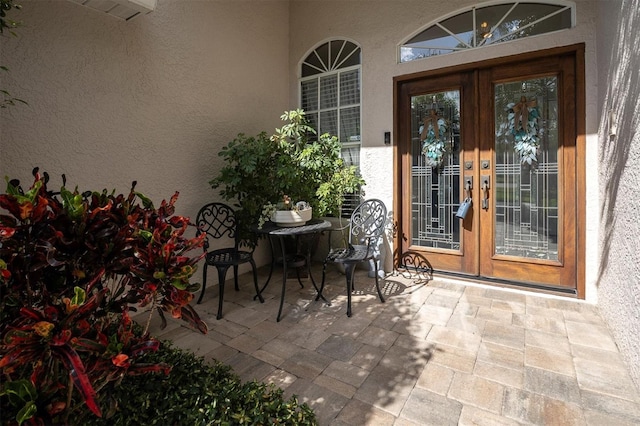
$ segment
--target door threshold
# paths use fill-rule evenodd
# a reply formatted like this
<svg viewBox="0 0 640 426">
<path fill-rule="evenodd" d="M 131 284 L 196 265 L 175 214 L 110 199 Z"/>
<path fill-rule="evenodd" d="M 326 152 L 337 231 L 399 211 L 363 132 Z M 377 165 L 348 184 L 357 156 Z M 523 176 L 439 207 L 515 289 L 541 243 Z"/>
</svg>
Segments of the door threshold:
<svg viewBox="0 0 640 426">
<path fill-rule="evenodd" d="M 447 279 L 453 281 L 490 288 L 498 288 L 519 291 L 529 292 L 538 295 L 545 295 L 558 296 L 564 298 L 578 299 L 577 290 L 570 288 L 555 287 L 533 283 L 518 282 L 506 280 L 481 277 L 477 276 L 472 276 L 458 273 L 442 271 L 433 271 L 433 278 Z"/>
</svg>

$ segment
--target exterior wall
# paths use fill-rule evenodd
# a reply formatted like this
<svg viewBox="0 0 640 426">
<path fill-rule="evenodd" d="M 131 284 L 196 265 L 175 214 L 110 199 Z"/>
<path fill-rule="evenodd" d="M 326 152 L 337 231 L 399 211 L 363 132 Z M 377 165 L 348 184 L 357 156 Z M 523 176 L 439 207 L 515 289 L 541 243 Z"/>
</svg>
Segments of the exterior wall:
<svg viewBox="0 0 640 426">
<path fill-rule="evenodd" d="M 638 38 L 640 31 L 640 9 L 636 0 L 623 0 L 621 8 L 612 8 L 606 1 L 598 4 L 598 75 L 599 97 L 598 101 L 600 145 L 598 162 L 604 166 L 599 168 L 599 188 L 601 201 L 600 236 L 598 248 L 601 253 L 598 275 L 599 308 L 613 333 L 621 352 L 626 360 L 636 384 L 640 387 L 640 255 L 638 251 L 640 236 L 640 208 L 637 200 L 637 189 L 640 185 L 640 90 L 640 46 Z M 608 117 L 610 109 L 617 114 L 617 135 L 609 137 L 610 127 Z"/>
<path fill-rule="evenodd" d="M 383 145 L 384 132 L 393 130 L 393 77 L 428 70 L 548 48 L 585 42 L 586 47 L 587 127 L 587 170 L 598 169 L 597 80 L 595 33 L 596 2 L 592 0 L 577 0 L 577 26 L 570 30 L 523 39 L 508 43 L 400 64 L 397 63 L 397 47 L 404 39 L 433 21 L 480 2 L 471 0 L 448 2 L 415 0 L 343 1 L 310 0 L 291 2 L 291 31 L 290 69 L 291 81 L 291 104 L 298 104 L 298 89 L 299 63 L 314 46 L 333 38 L 345 38 L 360 44 L 362 51 L 362 136 L 361 168 L 367 183 L 365 196 L 380 198 L 389 206 L 393 206 L 393 147 Z M 598 219 L 599 211 L 597 174 L 587 173 L 587 242 L 586 299 L 596 301 Z M 387 271 L 390 266 L 390 258 L 386 263 Z"/>
<path fill-rule="evenodd" d="M 32 183 L 31 170 L 35 165 L 51 174 L 53 188 L 61 184 L 60 174 L 65 173 L 71 188 L 78 184 L 80 189 L 128 191 L 133 180 L 138 180 L 137 189 L 158 203 L 178 190 L 181 194 L 176 207 L 177 213 L 194 217 L 201 205 L 219 197 L 208 184 L 221 164 L 217 152 L 240 132 L 250 134 L 272 130 L 281 123 L 279 117 L 288 107 L 287 63 L 288 59 L 288 2 L 284 0 L 253 1 L 223 0 L 206 2 L 159 0 L 155 11 L 127 22 L 68 1 L 24 2 L 21 11 L 11 11 L 13 19 L 23 21 L 24 25 L 16 30 L 17 37 L 2 37 L 1 64 L 9 67 L 10 72 L 2 73 L 0 87 L 29 103 L 1 110 L 2 130 L 0 137 L 0 175 L 20 178 L 25 185 Z"/>
</svg>

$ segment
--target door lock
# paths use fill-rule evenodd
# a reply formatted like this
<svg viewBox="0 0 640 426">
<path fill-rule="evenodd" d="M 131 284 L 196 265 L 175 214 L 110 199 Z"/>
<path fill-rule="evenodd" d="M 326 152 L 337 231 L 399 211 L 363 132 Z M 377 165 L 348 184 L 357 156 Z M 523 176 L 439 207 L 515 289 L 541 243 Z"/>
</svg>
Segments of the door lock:
<svg viewBox="0 0 640 426">
<path fill-rule="evenodd" d="M 464 187 L 465 191 L 470 191 L 472 188 L 473 190 L 473 177 L 471 176 L 465 176 L 464 179 Z M 464 194 L 467 196 L 468 196 L 468 194 Z"/>
<path fill-rule="evenodd" d="M 471 208 L 472 203 L 471 192 L 473 185 L 473 176 L 464 176 L 464 185 L 465 197 L 463 201 L 460 205 L 455 215 L 456 217 L 464 220 L 468 213 Z"/>
</svg>

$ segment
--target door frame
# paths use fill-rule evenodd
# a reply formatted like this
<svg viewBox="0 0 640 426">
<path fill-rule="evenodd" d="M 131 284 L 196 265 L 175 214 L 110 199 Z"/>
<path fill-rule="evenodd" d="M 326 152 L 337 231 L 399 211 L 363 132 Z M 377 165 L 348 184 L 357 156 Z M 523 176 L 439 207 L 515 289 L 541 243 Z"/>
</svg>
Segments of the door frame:
<svg viewBox="0 0 640 426">
<path fill-rule="evenodd" d="M 576 102 L 575 106 L 576 128 L 575 160 L 576 164 L 575 238 L 576 252 L 575 291 L 574 295 L 581 299 L 585 299 L 585 269 L 586 249 L 585 245 L 586 229 L 585 219 L 586 173 L 586 121 L 585 74 L 585 47 L 583 43 L 573 45 L 508 56 L 443 68 L 393 77 L 394 122 L 393 127 L 395 135 L 403 134 L 401 127 L 407 125 L 401 121 L 402 108 L 399 102 L 402 96 L 401 89 L 408 83 L 421 80 L 442 77 L 456 73 L 468 73 L 498 66 L 504 66 L 551 56 L 573 55 L 575 59 Z M 399 267 L 404 253 L 400 252 L 402 246 L 401 242 L 403 225 L 402 210 L 403 197 L 407 190 L 403 185 L 401 174 L 403 170 L 403 163 L 407 161 L 400 153 L 397 136 L 393 141 L 394 183 L 393 211 L 394 231 L 394 267 Z"/>
</svg>

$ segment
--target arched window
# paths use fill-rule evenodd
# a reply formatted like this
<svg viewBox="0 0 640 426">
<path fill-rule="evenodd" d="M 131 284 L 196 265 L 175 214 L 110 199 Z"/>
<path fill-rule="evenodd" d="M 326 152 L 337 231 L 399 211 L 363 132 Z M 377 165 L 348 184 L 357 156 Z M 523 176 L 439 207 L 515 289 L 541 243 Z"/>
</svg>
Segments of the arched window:
<svg viewBox="0 0 640 426">
<path fill-rule="evenodd" d="M 399 62 L 406 62 L 428 57 L 510 41 L 521 38 L 567 29 L 575 26 L 575 4 L 561 0 L 549 1 L 541 0 L 532 2 L 514 1 L 497 4 L 493 2 L 485 6 L 478 5 L 445 17 L 421 30 L 399 46 Z"/>
<path fill-rule="evenodd" d="M 324 43 L 315 48 L 302 62 L 300 76 L 300 104 L 312 126 L 318 130 L 318 134 L 328 133 L 338 137 L 343 146 L 342 155 L 346 163 L 358 166 L 361 140 L 361 98 L 361 50 L 359 46 L 352 42 L 345 40 L 334 40 Z"/>
</svg>

